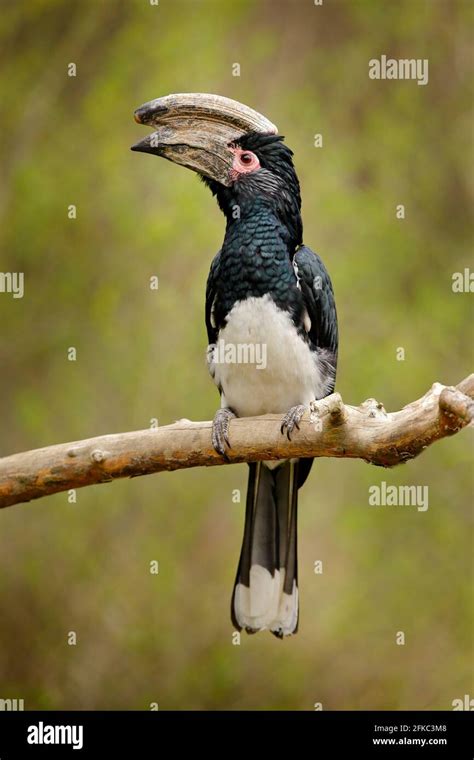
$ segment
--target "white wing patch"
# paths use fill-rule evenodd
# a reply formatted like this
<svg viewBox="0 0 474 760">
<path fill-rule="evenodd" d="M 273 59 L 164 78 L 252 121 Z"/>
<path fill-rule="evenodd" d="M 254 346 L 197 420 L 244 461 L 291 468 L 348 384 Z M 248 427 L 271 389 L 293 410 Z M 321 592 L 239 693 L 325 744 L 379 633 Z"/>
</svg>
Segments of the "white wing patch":
<svg viewBox="0 0 474 760">
<path fill-rule="evenodd" d="M 215 315 L 215 307 L 216 297 L 214 297 L 211 307 L 210 316 L 210 321 L 211 325 L 214 329 L 216 328 Z"/>
<path fill-rule="evenodd" d="M 309 333 L 311 326 L 311 322 L 310 318 L 306 309 L 305 309 L 303 317 L 303 323 L 306 333 Z M 293 260 L 293 267 L 295 274 L 297 282 L 297 289 L 301 290 L 300 278 L 298 266 L 296 260 L 296 256 Z"/>
<path fill-rule="evenodd" d="M 293 259 L 293 267 L 295 274 L 297 282 L 297 286 L 301 291 L 300 279 L 298 267 L 295 256 Z"/>
</svg>

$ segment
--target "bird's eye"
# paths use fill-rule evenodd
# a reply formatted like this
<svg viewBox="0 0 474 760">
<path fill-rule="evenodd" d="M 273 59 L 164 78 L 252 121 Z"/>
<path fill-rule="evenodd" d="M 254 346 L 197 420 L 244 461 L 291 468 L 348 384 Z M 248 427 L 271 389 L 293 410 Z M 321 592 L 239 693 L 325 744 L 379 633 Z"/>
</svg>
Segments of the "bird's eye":
<svg viewBox="0 0 474 760">
<path fill-rule="evenodd" d="M 256 154 L 251 151 L 241 149 L 237 147 L 230 147 L 234 155 L 232 166 L 233 178 L 234 181 L 238 179 L 242 176 L 254 172 L 260 168 L 260 163 Z"/>
</svg>

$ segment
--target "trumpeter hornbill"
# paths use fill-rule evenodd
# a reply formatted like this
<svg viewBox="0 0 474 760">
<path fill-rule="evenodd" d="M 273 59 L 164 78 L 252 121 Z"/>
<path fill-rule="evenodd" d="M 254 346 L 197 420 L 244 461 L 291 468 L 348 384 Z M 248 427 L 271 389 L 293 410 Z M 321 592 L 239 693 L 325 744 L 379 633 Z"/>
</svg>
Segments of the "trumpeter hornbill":
<svg viewBox="0 0 474 760">
<path fill-rule="evenodd" d="M 227 220 L 223 246 L 212 262 L 207 284 L 205 314 L 209 341 L 208 366 L 221 395 L 221 407 L 214 417 L 212 437 L 214 448 L 224 456 L 229 442 L 229 423 L 232 417 L 284 413 L 281 429 L 289 438 L 311 401 L 332 393 L 335 382 L 338 342 L 336 310 L 331 280 L 321 259 L 302 243 L 302 229 L 300 188 L 291 153 L 274 125 L 254 110 L 227 98 L 199 93 L 170 95 L 144 104 L 135 113 L 136 122 L 155 127 L 156 131 L 134 146 L 132 150 L 155 154 L 196 171 L 213 192 Z M 297 553 L 297 496 L 310 471 L 313 459 L 250 463 L 243 542 L 232 599 L 232 621 L 237 628 L 252 632 L 267 629 L 279 637 L 295 633 L 298 625 Z M 222 361 L 215 344 L 236 346 L 254 344 L 266 349 L 266 366 Z"/>
</svg>

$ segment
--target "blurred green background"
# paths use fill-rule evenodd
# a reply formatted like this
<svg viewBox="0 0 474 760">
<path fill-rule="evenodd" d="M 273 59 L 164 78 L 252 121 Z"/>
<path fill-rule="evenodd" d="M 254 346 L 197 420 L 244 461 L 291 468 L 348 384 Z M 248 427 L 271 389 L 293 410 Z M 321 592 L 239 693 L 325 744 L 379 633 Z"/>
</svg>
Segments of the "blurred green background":
<svg viewBox="0 0 474 760">
<path fill-rule="evenodd" d="M 133 123 L 133 110 L 145 101 L 172 92 L 211 91 L 243 101 L 275 121 L 293 149 L 302 188 L 305 242 L 319 252 L 331 272 L 337 298 L 341 339 L 337 388 L 349 404 L 374 396 L 392 411 L 423 394 L 434 381 L 455 384 L 472 370 L 471 294 L 451 292 L 451 275 L 468 267 L 471 241 L 472 155 L 469 78 L 472 74 L 472 2 L 352 2 L 339 0 L 279 2 L 144 0 L 13 0 L 2 3 L 0 22 L 1 85 L 0 270 L 25 272 L 25 298 L 0 293 L 0 455 L 90 436 L 148 427 L 154 416 L 164 425 L 178 418 L 210 419 L 219 401 L 205 366 L 204 289 L 209 265 L 223 238 L 224 221 L 209 193 L 191 172 L 128 149 L 147 132 Z M 75 505 L 64 493 L 0 512 L 0 698 L 24 698 L 26 709 L 148 709 L 152 701 L 164 709 L 312 709 L 316 701 L 326 709 L 450 709 L 452 700 L 472 692 L 472 436 L 467 431 L 435 445 L 415 461 L 389 472 L 350 460 L 319 460 L 300 496 L 300 632 L 283 642 L 265 633 L 232 643 L 229 602 L 240 547 L 247 474 L 244 465 L 166 473 L 78 490 Z M 380 56 L 429 58 L 429 83 L 369 80 L 368 60 Z M 368 487 L 381 483 L 429 485 L 429 508 L 368 506 Z M 396 220 L 395 206 L 406 206 L 406 220 Z M 242 504 L 232 503 L 233 488 L 242 490 Z M 77 348 L 77 362 L 66 359 L 69 346 Z M 77 220 L 68 219 L 68 205 L 77 205 Z M 159 575 L 148 572 L 151 560 L 159 560 Z M 406 646 L 396 645 L 397 631 L 405 631 Z M 159 276 L 159 291 L 148 288 L 152 275 Z M 77 63 L 77 77 L 66 75 L 70 62 Z M 77 632 L 77 646 L 68 646 L 69 631 Z M 314 147 L 314 134 L 323 134 L 323 148 Z M 397 347 L 405 348 L 406 361 L 396 361 Z M 313 573 L 316 560 L 323 560 L 323 575 Z M 241 64 L 241 77 L 231 75 L 234 62 Z"/>
</svg>

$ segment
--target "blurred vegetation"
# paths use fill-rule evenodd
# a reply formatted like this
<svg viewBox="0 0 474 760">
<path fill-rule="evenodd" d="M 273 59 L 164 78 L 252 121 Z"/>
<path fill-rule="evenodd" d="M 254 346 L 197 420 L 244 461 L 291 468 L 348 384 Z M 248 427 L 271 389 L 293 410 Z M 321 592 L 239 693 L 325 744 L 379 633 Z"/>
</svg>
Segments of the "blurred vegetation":
<svg viewBox="0 0 474 760">
<path fill-rule="evenodd" d="M 105 433 L 147 427 L 155 416 L 163 425 L 180 417 L 210 419 L 219 401 L 205 368 L 204 289 L 210 261 L 223 239 L 223 219 L 208 191 L 192 173 L 128 149 L 147 132 L 133 123 L 132 110 L 147 100 L 172 92 L 215 91 L 253 106 L 277 123 L 293 150 L 302 186 L 305 242 L 322 255 L 334 281 L 340 322 L 341 347 L 337 388 L 350 403 L 375 395 L 392 411 L 419 396 L 435 381 L 456 383 L 472 370 L 471 294 L 451 292 L 451 275 L 469 265 L 468 250 L 472 241 L 472 151 L 469 79 L 472 75 L 472 2 L 342 2 L 237 2 L 118 0 L 8 0 L 0 16 L 1 101 L 0 270 L 25 272 L 25 298 L 1 294 L 0 455 Z M 328 709 L 450 709 L 452 700 L 472 692 L 472 438 L 466 432 L 435 445 L 419 459 L 389 472 L 354 461 L 320 460 L 300 496 L 300 632 L 283 643 L 265 633 L 232 645 L 229 601 L 241 540 L 243 504 L 233 504 L 232 489 L 246 490 L 245 465 L 168 473 L 79 490 L 75 505 L 63 494 L 0 512 L 0 697 L 24 698 L 26 708 L 148 709 L 155 700 L 161 709 L 234 708 L 312 709 L 316 701 Z M 429 58 L 429 85 L 368 79 L 368 60 L 380 56 Z M 412 507 L 368 507 L 368 487 L 381 482 L 429 485 L 430 505 L 425 514 Z M 405 204 L 406 220 L 396 220 L 395 206 Z M 406 646 L 395 645 L 396 631 L 405 631 Z M 77 220 L 68 220 L 67 205 L 77 205 Z M 159 276 L 159 291 L 148 288 L 151 275 Z M 77 348 L 77 362 L 66 360 L 69 346 Z M 69 62 L 77 63 L 77 77 L 66 76 Z M 159 560 L 159 575 L 150 575 L 149 562 Z M 77 646 L 67 645 L 68 631 L 77 632 Z M 314 561 L 323 560 L 323 575 L 313 573 Z M 323 134 L 323 148 L 314 148 L 314 134 Z M 396 361 L 396 348 L 405 348 L 406 361 Z M 241 77 L 231 76 L 234 62 L 240 62 Z"/>
</svg>

